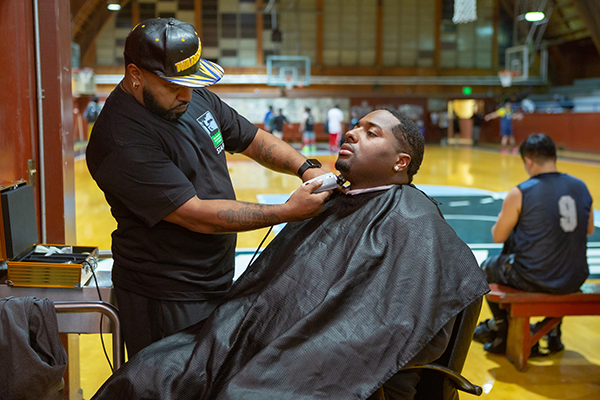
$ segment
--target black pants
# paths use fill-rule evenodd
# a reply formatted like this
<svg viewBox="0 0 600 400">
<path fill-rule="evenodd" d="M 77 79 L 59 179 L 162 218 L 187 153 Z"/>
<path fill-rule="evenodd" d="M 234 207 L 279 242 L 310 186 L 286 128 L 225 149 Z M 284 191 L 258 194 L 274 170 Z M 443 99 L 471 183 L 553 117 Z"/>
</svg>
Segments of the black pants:
<svg viewBox="0 0 600 400">
<path fill-rule="evenodd" d="M 127 349 L 129 360 L 138 352 L 152 343 L 178 332 L 207 318 L 221 300 L 217 299 L 208 301 L 168 301 L 158 300 L 136 294 L 120 287 L 114 287 L 124 339 Z"/>
<path fill-rule="evenodd" d="M 513 268 L 514 256 L 514 242 L 512 232 L 508 239 L 504 244 L 501 254 L 487 258 L 481 265 L 482 270 L 486 273 L 488 283 L 494 283 L 509 286 L 519 290 L 530 292 L 545 292 L 546 290 L 537 285 L 522 278 Z M 500 334 L 506 335 L 508 327 L 508 319 L 507 310 L 500 309 L 498 303 L 487 301 L 492 313 Z"/>
</svg>

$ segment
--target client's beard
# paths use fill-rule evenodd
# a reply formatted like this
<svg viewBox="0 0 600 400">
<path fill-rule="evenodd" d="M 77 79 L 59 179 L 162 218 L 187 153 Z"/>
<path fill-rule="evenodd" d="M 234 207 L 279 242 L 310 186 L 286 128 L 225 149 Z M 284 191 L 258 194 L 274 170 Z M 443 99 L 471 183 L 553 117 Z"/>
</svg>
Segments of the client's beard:
<svg viewBox="0 0 600 400">
<path fill-rule="evenodd" d="M 346 160 L 338 159 L 335 164 L 335 167 L 342 175 L 350 170 L 352 163 L 350 160 Z"/>
<path fill-rule="evenodd" d="M 143 91 L 143 99 L 145 108 L 146 108 L 154 114 L 171 122 L 177 121 L 187 110 L 175 112 L 170 109 L 165 108 L 161 106 L 152 92 L 144 86 Z M 190 102 L 185 102 L 181 104 L 186 104 Z"/>
</svg>

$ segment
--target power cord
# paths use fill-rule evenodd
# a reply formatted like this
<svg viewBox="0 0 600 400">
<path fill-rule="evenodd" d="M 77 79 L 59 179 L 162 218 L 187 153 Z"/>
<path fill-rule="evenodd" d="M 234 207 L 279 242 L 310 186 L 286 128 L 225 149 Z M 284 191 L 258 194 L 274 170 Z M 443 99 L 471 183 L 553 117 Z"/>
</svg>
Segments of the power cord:
<svg viewBox="0 0 600 400">
<path fill-rule="evenodd" d="M 273 229 L 273 225 L 272 227 L 271 225 L 268 231 L 260 243 L 250 261 L 247 267 L 248 268 L 250 267 L 258 253 L 264 242 Z"/>
<path fill-rule="evenodd" d="M 273 225 L 271 225 L 267 233 L 257 248 L 247 267 L 247 268 L 250 267 L 263 244 L 266 239 L 273 229 Z M 335 178 L 335 183 L 340 186 L 341 186 L 348 181 L 340 174 L 338 175 L 337 176 L 333 174 Z M 333 173 L 329 173 L 316 178 L 312 178 L 314 179 L 312 180 L 324 177 Z M 309 181 L 305 182 L 304 183 L 306 185 Z"/>
<path fill-rule="evenodd" d="M 98 259 L 95 257 L 90 257 L 94 264 L 93 267 L 87 259 L 83 263 L 88 265 L 92 273 L 97 291 L 98 296 L 100 301 L 103 302 L 101 295 L 97 278 L 95 272 L 95 266 L 97 267 L 98 263 Z M 103 350 L 106 359 L 112 372 L 114 373 L 114 369 L 107 352 L 103 338 L 103 332 L 102 327 L 104 314 L 100 314 L 100 337 Z"/>
<path fill-rule="evenodd" d="M 104 354 L 112 372 L 114 372 L 114 369 L 107 352 L 103 338 L 102 324 L 104 315 L 101 314 L 100 319 L 100 334 L 101 342 Z M 273 226 L 270 227 L 266 234 L 260 243 L 248 264 L 247 269 L 251 266 L 255 259 L 258 253 L 268 236 L 273 230 Z M 97 278 L 95 272 L 95 267 L 92 266 L 88 260 L 84 260 L 83 264 L 87 264 L 91 271 L 93 276 L 98 295 L 99 300 L 103 302 L 101 295 Z M 90 257 L 92 260 L 95 266 L 97 266 L 98 262 L 96 257 Z"/>
</svg>

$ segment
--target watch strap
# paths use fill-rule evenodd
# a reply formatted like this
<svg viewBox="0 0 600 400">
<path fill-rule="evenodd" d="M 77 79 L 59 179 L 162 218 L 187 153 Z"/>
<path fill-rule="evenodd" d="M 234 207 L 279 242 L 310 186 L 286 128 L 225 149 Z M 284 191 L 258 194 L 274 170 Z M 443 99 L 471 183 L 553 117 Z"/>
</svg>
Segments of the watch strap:
<svg viewBox="0 0 600 400">
<path fill-rule="evenodd" d="M 322 165 L 318 160 L 314 159 L 307 159 L 298 170 L 297 174 L 301 179 L 306 170 L 307 170 L 311 168 L 320 168 Z"/>
</svg>

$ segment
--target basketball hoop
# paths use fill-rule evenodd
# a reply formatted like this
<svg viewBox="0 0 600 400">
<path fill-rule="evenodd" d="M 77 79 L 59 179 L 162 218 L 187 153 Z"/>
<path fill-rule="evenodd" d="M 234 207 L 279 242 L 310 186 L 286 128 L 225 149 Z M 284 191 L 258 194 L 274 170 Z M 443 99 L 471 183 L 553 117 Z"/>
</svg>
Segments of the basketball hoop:
<svg viewBox="0 0 600 400">
<path fill-rule="evenodd" d="M 498 76 L 499 76 L 502 87 L 510 87 L 512 82 L 512 78 L 517 75 L 516 71 L 508 70 L 503 70 L 498 72 Z"/>
<path fill-rule="evenodd" d="M 305 87 L 310 85 L 310 57 L 304 56 L 267 56 L 266 60 L 267 72 L 267 85 L 280 87 L 284 90 L 289 90 L 298 87 L 302 84 Z"/>
<path fill-rule="evenodd" d="M 292 76 L 285 76 L 286 81 L 285 84 L 286 89 L 289 90 L 293 88 L 294 86 L 294 81 L 292 80 Z"/>
<path fill-rule="evenodd" d="M 477 20 L 476 4 L 476 0 L 454 0 L 454 12 L 452 20 L 455 24 L 472 22 Z"/>
</svg>

